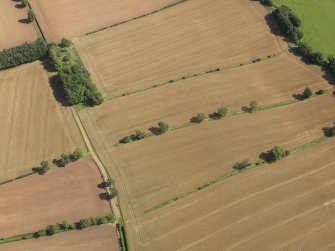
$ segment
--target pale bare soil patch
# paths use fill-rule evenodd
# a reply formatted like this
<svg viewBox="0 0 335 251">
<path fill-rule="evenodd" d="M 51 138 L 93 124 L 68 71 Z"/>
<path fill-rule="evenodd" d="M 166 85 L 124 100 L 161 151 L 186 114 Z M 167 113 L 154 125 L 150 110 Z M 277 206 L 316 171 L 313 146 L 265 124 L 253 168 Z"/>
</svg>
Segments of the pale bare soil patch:
<svg viewBox="0 0 335 251">
<path fill-rule="evenodd" d="M 22 1 L 5 0 L 0 2 L 0 50 L 17 46 L 24 43 L 24 42 L 28 42 L 35 41 L 38 37 L 34 27 L 32 23 L 27 23 L 27 9 L 19 7 Z"/>
<path fill-rule="evenodd" d="M 191 118 L 201 111 L 207 114 L 215 112 L 220 107 L 225 106 L 231 111 L 240 111 L 242 106 L 248 106 L 251 100 L 256 100 L 259 105 L 268 105 L 294 99 L 293 95 L 302 93 L 305 87 L 309 86 L 315 91 L 322 89 L 331 89 L 330 85 L 318 74 L 308 68 L 298 60 L 285 54 L 257 63 L 222 72 L 209 74 L 156 88 L 143 92 L 111 100 L 100 106 L 87 111 L 96 121 L 102 134 L 108 135 L 108 139 L 115 143 L 124 137 L 132 134 L 137 130 L 147 131 L 154 126 L 161 120 L 165 121 L 171 126 L 183 124 L 189 122 Z"/>
<path fill-rule="evenodd" d="M 125 1 L 115 0 L 97 0 L 93 1 L 87 0 L 31 0 L 30 2 L 37 15 L 37 18 L 48 41 L 58 42 L 63 38 L 74 38 L 85 34 L 91 32 L 143 15 L 164 7 L 178 1 L 176 0 L 148 0 L 140 2 L 137 0 L 129 0 Z"/>
<path fill-rule="evenodd" d="M 140 230 L 143 242 L 147 245 L 143 250 L 156 250 L 168 246 L 170 250 L 319 250 L 335 241 L 333 233 L 335 224 L 334 216 L 335 162 L 333 155 L 335 148 L 333 138 L 322 145 L 283 160 L 275 164 L 264 166 L 248 171 L 200 192 L 194 194 L 169 206 L 163 208 L 144 217 L 140 224 Z"/>
<path fill-rule="evenodd" d="M 42 160 L 46 160 L 50 161 L 54 158 L 58 158 L 61 153 L 71 153 L 75 147 L 71 135 L 67 129 L 66 124 L 59 109 L 59 105 L 55 100 L 49 87 L 48 75 L 39 62 L 30 64 L 6 71 L 0 73 L 0 101 L 1 109 L 0 116 L 1 120 L 0 131 L 0 164 L 1 162 L 0 175 L 1 181 L 31 172 L 31 168 L 38 166 Z"/>
<path fill-rule="evenodd" d="M 75 44 L 86 67 L 92 75 L 92 79 L 99 89 L 108 97 L 116 96 L 128 92 L 148 87 L 177 78 L 211 69 L 239 63 L 279 52 L 280 46 L 270 33 L 269 28 L 264 21 L 264 15 L 260 12 L 255 11 L 253 3 L 243 0 L 213 0 L 209 1 L 191 0 L 150 16 L 87 36 L 75 40 Z"/>
<path fill-rule="evenodd" d="M 63 168 L 55 168 L 43 175 L 35 175 L 4 185 L 0 186 L 0 236 L 5 237 L 37 231 L 44 228 L 51 224 L 60 223 L 66 220 L 72 223 L 76 222 L 83 218 L 105 215 L 110 212 L 110 210 L 108 202 L 100 199 L 99 194 L 106 191 L 97 187 L 102 181 L 99 171 L 94 162 L 89 157 L 70 164 Z"/>
<path fill-rule="evenodd" d="M 110 225 L 102 225 L 100 226 L 92 227 L 85 229 L 81 231 L 73 231 L 60 234 L 50 237 L 46 237 L 33 240 L 22 241 L 8 244 L 0 245 L 0 250 L 3 251 L 23 251 L 21 250 L 30 251 L 42 250 L 45 251 L 90 251 L 94 250 L 105 251 L 115 251 L 119 250 L 118 241 L 116 230 L 114 226 Z"/>
</svg>

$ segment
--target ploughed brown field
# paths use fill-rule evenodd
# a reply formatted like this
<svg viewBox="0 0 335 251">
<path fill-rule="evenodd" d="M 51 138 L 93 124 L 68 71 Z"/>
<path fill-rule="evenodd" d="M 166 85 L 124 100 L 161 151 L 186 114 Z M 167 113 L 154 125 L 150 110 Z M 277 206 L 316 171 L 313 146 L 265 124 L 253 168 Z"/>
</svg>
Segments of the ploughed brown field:
<svg viewBox="0 0 335 251">
<path fill-rule="evenodd" d="M 97 121 L 97 127 L 103 134 L 108 135 L 108 141 L 116 143 L 125 136 L 133 134 L 137 130 L 147 131 L 162 120 L 172 126 L 180 125 L 190 121 L 190 119 L 198 113 L 203 112 L 207 114 L 215 112 L 218 108 L 224 106 L 234 112 L 240 111 L 242 106 L 248 106 L 251 100 L 256 100 L 259 105 L 269 105 L 294 99 L 293 95 L 301 93 L 307 85 L 315 91 L 322 89 L 332 89 L 322 77 L 320 72 L 316 73 L 312 69 L 308 68 L 298 60 L 284 53 L 274 58 L 257 63 L 235 68 L 227 71 L 211 73 L 203 76 L 180 81 L 146 91 L 110 100 L 103 105 L 87 111 L 92 120 Z"/>
<path fill-rule="evenodd" d="M 58 42 L 63 38 L 73 38 L 125 21 L 129 20 L 134 18 L 155 11 L 178 1 L 176 0 L 149 0 L 143 1 L 139 4 L 138 0 L 94 0 L 96 1 L 85 0 L 30 0 L 30 3 L 37 16 L 37 18 L 45 36 L 48 41 Z"/>
<path fill-rule="evenodd" d="M 0 114 L 1 123 L 0 124 L 0 182 L 30 172 L 32 168 L 38 166 L 42 160 L 46 160 L 50 161 L 55 158 L 59 158 L 62 153 L 72 153 L 75 147 L 76 140 L 68 130 L 66 125 L 74 122 L 68 122 L 69 119 L 64 119 L 59 105 L 56 101 L 50 88 L 49 77 L 48 73 L 44 69 L 40 62 L 36 62 L 10 70 L 4 71 L 0 73 L 0 103 L 1 107 Z"/>
<path fill-rule="evenodd" d="M 118 240 L 116 230 L 114 226 L 110 225 L 102 225 L 88 228 L 80 231 L 73 231 L 55 235 L 50 237 L 46 237 L 32 240 L 23 241 L 0 245 L 0 251 L 23 251 L 21 250 L 30 251 L 42 250 L 45 251 L 90 251 L 94 250 L 105 251 L 115 251 L 119 250 L 118 244 Z"/>
<path fill-rule="evenodd" d="M 86 67 L 90 71 L 92 78 L 98 89 L 104 93 L 106 97 L 112 97 L 172 80 L 196 73 L 243 62 L 278 53 L 281 48 L 271 34 L 269 28 L 264 19 L 265 14 L 260 10 L 258 4 L 244 0 L 213 0 L 209 2 L 201 0 L 190 0 L 155 14 L 75 40 L 75 44 Z"/>
<path fill-rule="evenodd" d="M 5 0 L 0 2 L 0 50 L 1 50 L 17 46 L 23 44 L 24 42 L 28 42 L 35 41 L 38 37 L 34 27 L 32 23 L 27 23 L 27 8 L 22 8 L 21 1 Z"/>
<path fill-rule="evenodd" d="M 51 224 L 62 223 L 65 219 L 72 223 L 76 222 L 83 218 L 105 215 L 111 211 L 108 202 L 100 199 L 99 194 L 105 191 L 97 187 L 102 181 L 98 168 L 92 160 L 88 158 L 84 158 L 63 168 L 54 168 L 45 174 L 30 176 L 17 181 L 0 186 L 0 236 L 5 237 L 34 232 L 45 228 Z"/>
</svg>

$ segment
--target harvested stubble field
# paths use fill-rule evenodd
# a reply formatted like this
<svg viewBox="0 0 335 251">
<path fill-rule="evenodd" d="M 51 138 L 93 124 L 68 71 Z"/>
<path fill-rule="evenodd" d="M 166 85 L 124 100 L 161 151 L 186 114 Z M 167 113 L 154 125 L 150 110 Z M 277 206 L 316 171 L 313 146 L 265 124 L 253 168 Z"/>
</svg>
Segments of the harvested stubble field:
<svg viewBox="0 0 335 251">
<path fill-rule="evenodd" d="M 0 103 L 1 107 L 0 118 L 1 122 L 0 127 L 0 161 L 1 165 L 0 172 L 0 180 L 3 181 L 30 172 L 32 168 L 38 166 L 42 160 L 46 160 L 50 161 L 55 158 L 59 157 L 61 153 L 71 153 L 75 147 L 72 136 L 67 129 L 66 125 L 68 120 L 64 120 L 58 104 L 54 98 L 49 87 L 48 73 L 43 68 L 40 62 L 36 62 L 10 70 L 4 71 L 0 73 Z"/>
<path fill-rule="evenodd" d="M 170 132 L 165 135 L 149 138 L 131 144 L 118 147 L 113 147 L 111 136 L 114 132 L 105 130 L 101 133 L 101 128 L 109 128 L 108 124 L 102 123 L 94 117 L 94 113 L 81 112 L 81 118 L 96 149 L 99 153 L 101 158 L 113 174 L 117 167 L 128 195 L 130 205 L 132 205 L 137 224 L 141 224 L 155 217 L 160 217 L 161 208 L 156 213 L 143 213 L 148 209 L 165 200 L 192 189 L 214 178 L 229 172 L 235 163 L 248 158 L 253 161 L 257 160 L 259 155 L 264 151 L 268 150 L 275 145 L 282 145 L 288 150 L 323 136 L 322 128 L 332 125 L 334 119 L 333 115 L 335 111 L 334 104 L 335 100 L 332 95 L 327 94 L 319 97 L 282 107 L 258 112 L 254 114 L 245 114 L 225 118 L 219 121 L 213 121 Z M 184 236 L 195 234 L 191 230 L 181 233 L 175 230 L 177 234 L 174 238 L 176 244 L 161 242 L 163 238 L 158 240 L 153 247 L 144 248 L 150 250 L 155 250 L 159 247 L 174 247 L 180 243 L 188 243 L 182 241 Z M 151 235 L 164 235 L 165 233 L 153 228 L 151 233 L 140 231 L 144 243 L 152 241 Z M 205 225 L 214 232 L 218 229 L 207 223 Z M 109 149 L 106 153 L 104 148 Z"/>
<path fill-rule="evenodd" d="M 119 250 L 118 244 L 118 240 L 116 230 L 114 226 L 110 225 L 102 225 L 100 226 L 92 227 L 85 229 L 81 231 L 73 231 L 60 234 L 50 237 L 38 238 L 40 239 L 23 241 L 0 245 L 0 251 L 34 251 L 38 250 L 49 251 L 90 251 L 94 250 L 105 251 L 115 251 Z"/>
<path fill-rule="evenodd" d="M 159 87 L 146 91 L 108 101 L 102 106 L 91 109 L 87 111 L 97 122 L 99 131 L 108 136 L 108 141 L 116 143 L 125 136 L 130 135 L 137 130 L 148 131 L 150 127 L 157 126 L 158 121 L 163 120 L 171 126 L 184 124 L 199 112 L 212 113 L 222 106 L 228 107 L 230 111 L 240 111 L 242 106 L 247 106 L 251 100 L 256 100 L 259 105 L 269 105 L 294 99 L 292 95 L 302 93 L 307 85 L 315 91 L 322 89 L 332 89 L 321 76 L 321 72 L 315 73 L 316 68 L 311 69 L 307 67 L 294 57 L 285 54 L 281 55 L 261 62 L 240 67 L 225 71 L 208 74 Z"/>
<path fill-rule="evenodd" d="M 8 0 L 0 1 L 0 50 L 17 46 L 25 42 L 35 41 L 38 37 L 33 24 L 27 24 L 27 9 L 21 7 L 21 2 Z"/>
<path fill-rule="evenodd" d="M 256 8 L 262 8 L 258 4 L 243 0 L 211 0 L 210 2 L 201 0 L 190 0 L 158 13 L 87 36 L 75 40 L 75 44 L 86 67 L 90 72 L 93 80 L 99 89 L 108 97 L 117 96 L 127 92 L 149 87 L 167 81 L 196 73 L 255 59 L 279 52 L 280 46 L 270 33 L 270 29 L 264 21 L 264 12 Z"/>
<path fill-rule="evenodd" d="M 335 194 L 335 175 L 334 138 L 327 142 L 305 152 L 290 157 L 274 164 L 260 167 L 240 174 L 230 179 L 190 196 L 171 205 L 151 213 L 140 224 L 140 231 L 143 242 L 147 245 L 143 250 L 158 250 L 164 247 L 169 247 L 169 250 L 266 250 L 333 250 L 335 223 L 334 218 Z"/>
<path fill-rule="evenodd" d="M 132 19 L 145 14 L 150 13 L 171 4 L 177 2 L 177 0 L 147 0 L 138 5 L 138 0 L 94 0 L 96 1 L 87 0 L 30 0 L 30 3 L 37 16 L 37 18 L 45 36 L 48 41 L 58 42 L 63 38 L 73 38 L 125 21 Z"/>
<path fill-rule="evenodd" d="M 62 221 L 67 220 L 71 223 L 76 222 L 83 218 L 105 215 L 111 211 L 108 202 L 100 199 L 99 194 L 105 191 L 97 187 L 102 181 L 98 168 L 91 159 L 86 158 L 70 164 L 63 168 L 55 168 L 43 175 L 35 175 L 7 184 L 0 186 L 0 236 L 5 237 L 34 232 L 45 228 L 49 225 L 64 222 Z"/>
</svg>

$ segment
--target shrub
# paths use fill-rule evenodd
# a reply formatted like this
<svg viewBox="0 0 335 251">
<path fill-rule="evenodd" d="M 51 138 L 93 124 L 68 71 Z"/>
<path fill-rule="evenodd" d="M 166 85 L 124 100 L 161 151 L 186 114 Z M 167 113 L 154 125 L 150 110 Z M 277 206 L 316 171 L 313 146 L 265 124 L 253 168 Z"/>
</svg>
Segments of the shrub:
<svg viewBox="0 0 335 251">
<path fill-rule="evenodd" d="M 112 187 L 111 190 L 111 195 L 110 193 L 111 199 L 117 196 L 118 194 L 118 192 L 115 187 Z"/>
<path fill-rule="evenodd" d="M 313 92 L 309 87 L 306 87 L 304 91 L 303 92 L 303 97 L 306 99 L 310 98 L 311 96 L 312 98 Z"/>
<path fill-rule="evenodd" d="M 240 170 L 244 170 L 248 167 L 252 165 L 251 164 L 249 160 L 250 159 L 245 159 L 247 160 L 244 160 L 241 162 L 235 164 L 234 167 L 235 169 Z"/>
<path fill-rule="evenodd" d="M 29 3 L 28 0 L 22 0 L 22 5 L 25 7 L 27 7 Z"/>
<path fill-rule="evenodd" d="M 2 70 L 17 66 L 23 64 L 27 63 L 32 62 L 46 56 L 48 49 L 47 44 L 48 43 L 43 40 L 39 39 L 39 40 L 29 43 L 25 43 L 19 46 L 10 49 L 6 49 L 0 52 L 0 70 Z"/>
<path fill-rule="evenodd" d="M 139 130 L 138 129 L 135 133 L 135 139 L 140 140 L 144 138 L 145 138 L 145 133 Z"/>
<path fill-rule="evenodd" d="M 47 232 L 44 228 L 43 230 L 41 230 L 35 233 L 34 236 L 36 238 L 42 237 L 47 235 Z"/>
<path fill-rule="evenodd" d="M 283 148 L 279 146 L 276 146 L 272 148 L 268 153 L 268 158 L 269 162 L 274 162 L 286 157 L 286 156 L 290 153 L 284 149 Z"/>
<path fill-rule="evenodd" d="M 28 20 L 29 22 L 33 22 L 34 21 L 36 16 L 35 15 L 34 11 L 31 9 L 29 9 L 28 12 Z"/>
<path fill-rule="evenodd" d="M 196 121 L 199 123 L 200 123 L 207 119 L 207 116 L 203 113 L 198 113 L 196 117 Z"/>
<path fill-rule="evenodd" d="M 82 219 L 79 221 L 79 225 L 80 229 L 83 229 L 91 226 L 91 221 L 88 219 Z"/>
<path fill-rule="evenodd" d="M 63 221 L 62 225 L 62 229 L 65 230 L 70 230 L 71 229 L 71 225 L 68 221 L 64 220 L 66 221 Z"/>
<path fill-rule="evenodd" d="M 71 161 L 71 159 L 69 155 L 67 154 L 61 154 L 61 160 L 64 166 L 70 163 Z"/>
<path fill-rule="evenodd" d="M 318 90 L 315 94 L 319 95 L 323 95 L 326 91 L 323 89 L 319 89 L 321 90 Z"/>
<path fill-rule="evenodd" d="M 50 169 L 50 165 L 49 165 L 48 161 L 42 161 L 41 164 L 41 168 L 42 172 L 46 172 Z"/>
<path fill-rule="evenodd" d="M 120 142 L 121 143 L 128 144 L 126 143 L 131 143 L 132 141 L 132 140 L 131 136 L 127 136 L 123 138 Z"/>
<path fill-rule="evenodd" d="M 83 157 L 84 155 L 84 151 L 80 148 L 76 148 L 73 153 L 72 155 L 74 160 L 75 161 L 76 161 Z"/>
<path fill-rule="evenodd" d="M 160 121 L 159 123 L 158 121 L 158 126 L 160 130 L 160 133 L 164 133 L 168 131 L 169 129 L 169 125 L 166 123 L 162 121 Z"/>
<path fill-rule="evenodd" d="M 72 44 L 73 43 L 69 40 L 64 38 L 61 40 L 60 47 L 65 48 L 66 47 L 70 47 Z"/>
<path fill-rule="evenodd" d="M 250 104 L 250 108 L 249 109 L 251 113 L 257 111 L 258 107 L 258 105 L 256 101 L 251 101 Z"/>
<path fill-rule="evenodd" d="M 222 108 L 218 108 L 217 113 L 219 118 L 227 116 L 228 112 L 228 109 L 224 107 L 220 107 Z"/>
</svg>

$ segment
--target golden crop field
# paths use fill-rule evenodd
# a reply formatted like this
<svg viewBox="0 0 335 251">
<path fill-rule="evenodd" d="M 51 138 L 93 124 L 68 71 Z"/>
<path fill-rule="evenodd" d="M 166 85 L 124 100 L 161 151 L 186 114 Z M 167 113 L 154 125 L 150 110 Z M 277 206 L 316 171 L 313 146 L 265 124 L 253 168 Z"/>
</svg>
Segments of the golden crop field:
<svg viewBox="0 0 335 251">
<path fill-rule="evenodd" d="M 0 130 L 0 160 L 1 164 L 0 173 L 0 177 L 1 181 L 31 172 L 31 169 L 38 166 L 42 160 L 46 160 L 50 161 L 59 157 L 61 153 L 71 153 L 75 147 L 74 140 L 64 123 L 66 121 L 63 117 L 61 109 L 53 96 L 49 85 L 48 74 L 40 63 L 36 62 L 10 70 L 4 71 L 0 73 L 0 103 L 2 108 L 0 114 L 1 121 Z"/>
<path fill-rule="evenodd" d="M 42 0 L 30 0 L 31 5 L 36 14 L 42 29 L 43 33 L 48 41 L 58 42 L 63 38 L 74 38 L 118 23 L 132 19 L 137 17 L 157 10 L 174 3 L 178 0 L 147 0 L 138 4 L 138 0 L 129 0 L 125 1 L 113 0 L 97 0 L 93 1 L 87 0 L 50 0 L 46 1 Z"/>
<path fill-rule="evenodd" d="M 79 115 L 86 131 L 102 162 L 116 180 L 131 247 L 136 250 L 251 250 L 284 250 L 304 247 L 307 251 L 325 247 L 332 243 L 331 231 L 326 228 L 335 226 L 331 220 L 334 182 L 332 158 L 325 158 L 332 152 L 334 140 L 324 137 L 325 129 L 333 125 L 335 108 L 333 90 L 319 67 L 304 64 L 301 60 L 290 53 L 285 43 L 270 31 L 265 10 L 257 2 L 237 0 L 203 2 L 196 0 L 190 0 L 161 12 L 84 37 L 73 40 L 84 63 L 98 88 L 105 94 L 106 100 L 101 106 L 80 111 Z M 244 172 L 239 172 L 234 169 L 235 164 L 247 160 L 256 164 L 267 151 L 277 145 L 293 152 L 287 159 L 274 164 L 261 164 Z M 221 106 L 229 108 L 230 116 L 219 120 L 209 120 L 200 124 L 190 123 L 190 119 L 198 113 L 212 114 Z M 144 139 L 126 144 L 117 144 L 123 137 L 133 134 L 138 129 L 150 134 Z M 148 133 L 160 121 L 168 122 L 171 130 L 161 136 Z M 298 100 L 306 86 L 315 92 L 322 89 L 329 93 L 306 100 Z M 252 100 L 256 100 L 261 109 L 255 113 L 241 112 Z"/>
<path fill-rule="evenodd" d="M 255 4 L 244 0 L 214 0 L 209 3 L 201 0 L 191 0 L 155 14 L 109 29 L 84 37 L 75 40 L 75 44 L 84 63 L 97 87 L 108 97 L 113 97 L 186 76 L 216 68 L 232 65 L 278 53 L 280 47 L 269 31 L 269 27 L 264 23 L 264 13 L 260 12 Z"/>
</svg>

